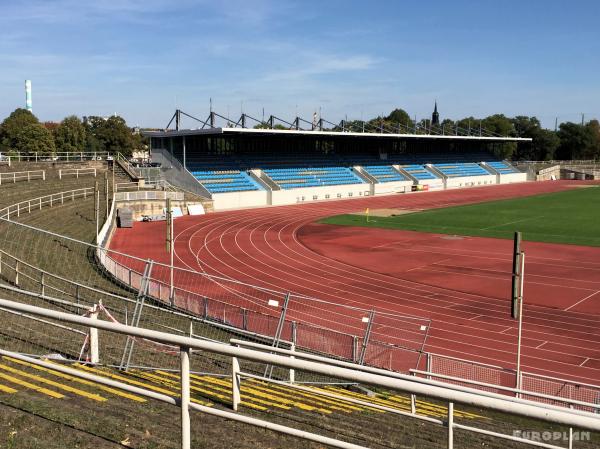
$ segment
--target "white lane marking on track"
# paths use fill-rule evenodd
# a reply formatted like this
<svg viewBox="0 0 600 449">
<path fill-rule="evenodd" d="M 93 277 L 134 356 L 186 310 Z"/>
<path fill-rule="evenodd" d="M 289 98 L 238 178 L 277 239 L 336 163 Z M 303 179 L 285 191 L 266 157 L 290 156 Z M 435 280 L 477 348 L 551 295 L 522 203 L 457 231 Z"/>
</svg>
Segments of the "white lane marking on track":
<svg viewBox="0 0 600 449">
<path fill-rule="evenodd" d="M 593 293 L 582 299 L 570 306 L 564 309 L 564 311 L 568 311 L 578 305 L 590 298 L 600 293 L 600 290 L 598 290 Z"/>
<path fill-rule="evenodd" d="M 536 217 L 531 217 L 504 223 L 494 225 L 482 228 L 479 229 L 482 230 L 488 230 L 493 228 L 500 227 L 512 224 L 519 223 L 527 221 L 539 219 L 545 217 L 543 216 L 534 216 Z"/>
</svg>

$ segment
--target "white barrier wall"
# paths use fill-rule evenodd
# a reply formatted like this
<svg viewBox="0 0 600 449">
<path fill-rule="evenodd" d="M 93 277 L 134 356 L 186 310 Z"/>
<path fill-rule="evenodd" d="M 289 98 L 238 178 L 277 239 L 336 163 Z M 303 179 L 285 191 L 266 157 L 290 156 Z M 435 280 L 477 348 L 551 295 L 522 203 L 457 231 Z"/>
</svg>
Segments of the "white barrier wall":
<svg viewBox="0 0 600 449">
<path fill-rule="evenodd" d="M 301 188 L 286 190 L 272 191 L 272 205 L 287 205 L 314 201 L 344 198 L 352 198 L 366 196 L 370 196 L 370 184 L 355 184 L 335 186 L 326 186 Z"/>
<path fill-rule="evenodd" d="M 527 181 L 527 173 L 512 173 L 510 174 L 500 174 L 499 177 L 499 183 L 502 184 L 510 183 L 523 182 Z"/>
<path fill-rule="evenodd" d="M 216 193 L 212 194 L 213 202 L 214 211 L 259 206 L 266 206 L 268 203 L 268 192 L 263 190 L 259 191 L 246 191 L 238 192 Z"/>
<path fill-rule="evenodd" d="M 421 180 L 416 185 L 422 187 L 417 189 L 419 190 L 441 190 L 445 188 L 443 179 L 439 179 Z"/>
<path fill-rule="evenodd" d="M 459 177 L 451 178 L 447 178 L 446 183 L 446 189 L 457 188 L 479 186 L 493 184 L 497 184 L 496 175 L 485 175 L 483 176 Z"/>
<path fill-rule="evenodd" d="M 377 195 L 382 194 L 401 193 L 410 192 L 412 188 L 413 182 L 411 181 L 392 181 L 394 182 L 380 183 L 374 184 L 374 194 Z"/>
</svg>

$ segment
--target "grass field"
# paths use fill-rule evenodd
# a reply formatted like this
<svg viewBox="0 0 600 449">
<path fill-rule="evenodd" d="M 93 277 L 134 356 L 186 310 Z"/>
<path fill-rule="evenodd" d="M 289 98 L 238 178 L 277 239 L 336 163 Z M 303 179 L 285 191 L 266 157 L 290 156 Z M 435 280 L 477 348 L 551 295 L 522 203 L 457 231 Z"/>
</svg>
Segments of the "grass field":
<svg viewBox="0 0 600 449">
<path fill-rule="evenodd" d="M 358 215 L 349 214 L 330 217 L 320 221 L 321 223 L 352 226 L 361 226 L 445 234 L 501 238 L 512 238 L 515 231 L 522 231 L 524 240 L 594 246 L 600 246 L 600 187 L 576 188 L 562 192 L 508 200 L 495 201 L 471 205 L 443 208 L 386 217 L 370 217 L 368 223 L 364 214 Z"/>
</svg>

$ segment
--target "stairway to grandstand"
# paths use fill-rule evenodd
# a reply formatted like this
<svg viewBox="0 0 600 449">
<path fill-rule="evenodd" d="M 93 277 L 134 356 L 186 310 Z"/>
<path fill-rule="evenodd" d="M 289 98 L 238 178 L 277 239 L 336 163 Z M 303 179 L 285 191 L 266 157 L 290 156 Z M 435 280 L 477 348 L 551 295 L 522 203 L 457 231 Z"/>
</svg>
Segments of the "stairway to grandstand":
<svg viewBox="0 0 600 449">
<path fill-rule="evenodd" d="M 390 165 L 364 165 L 363 168 L 366 172 L 369 175 L 381 183 L 387 182 L 400 181 L 405 181 L 408 179 L 406 177 L 397 171 Z"/>
<path fill-rule="evenodd" d="M 411 164 L 413 165 L 401 165 L 400 168 L 413 177 L 419 181 L 424 180 L 428 180 L 439 179 L 439 177 L 434 174 L 426 169 L 423 165 Z"/>
<path fill-rule="evenodd" d="M 212 193 L 219 193 L 243 191 L 251 191 L 262 190 L 262 187 L 257 183 L 246 173 L 239 170 L 192 170 L 191 173 L 204 187 Z"/>
<path fill-rule="evenodd" d="M 449 164 L 433 164 L 433 168 L 434 167 L 444 175 L 451 178 L 454 177 L 464 177 L 481 176 L 490 175 L 490 173 L 479 165 L 475 163 L 451 163 Z"/>
<path fill-rule="evenodd" d="M 504 174 L 519 173 L 519 171 L 511 165 L 507 164 L 506 162 L 498 161 L 491 161 L 485 163 L 500 174 Z"/>
<path fill-rule="evenodd" d="M 354 174 L 350 168 L 346 167 L 337 167 L 300 168 L 283 168 L 267 169 L 263 171 L 276 183 L 283 189 L 287 189 L 303 187 L 311 187 L 336 185 L 359 184 L 365 182 Z"/>
</svg>

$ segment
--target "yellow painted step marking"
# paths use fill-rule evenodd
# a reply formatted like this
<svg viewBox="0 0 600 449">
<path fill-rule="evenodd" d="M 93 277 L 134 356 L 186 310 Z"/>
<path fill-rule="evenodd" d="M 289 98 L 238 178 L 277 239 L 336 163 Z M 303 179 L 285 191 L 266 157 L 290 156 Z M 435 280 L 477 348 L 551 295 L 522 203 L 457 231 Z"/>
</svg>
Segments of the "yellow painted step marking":
<svg viewBox="0 0 600 449">
<path fill-rule="evenodd" d="M 0 369 L 7 371 L 14 374 L 34 380 L 41 383 L 46 384 L 65 391 L 93 400 L 100 402 L 108 401 L 107 399 L 97 394 L 92 393 L 82 390 L 57 382 L 47 379 L 46 378 L 17 369 L 11 367 L 0 363 Z"/>
<path fill-rule="evenodd" d="M 436 410 L 440 412 L 441 416 L 447 416 L 447 407 L 441 405 L 437 405 L 426 401 L 416 400 L 417 410 L 419 407 L 431 410 Z M 455 416 L 464 418 L 469 419 L 474 419 L 485 418 L 485 417 L 472 413 L 459 410 L 455 410 Z M 399 401 L 406 401 L 407 399 L 400 396 L 391 396 L 387 399 L 394 402 Z"/>
<path fill-rule="evenodd" d="M 349 397 L 352 397 L 375 404 L 402 411 L 410 411 L 410 401 L 399 401 L 399 403 L 395 403 L 380 397 L 368 397 L 363 394 L 340 389 L 333 387 L 325 387 L 329 390 L 335 391 L 339 394 L 345 395 Z M 440 408 L 428 403 L 417 403 L 416 412 L 418 414 L 429 416 L 438 417 L 445 416 L 446 413 Z M 424 408 L 423 404 L 427 404 L 428 406 Z"/>
<path fill-rule="evenodd" d="M 261 403 L 270 403 L 274 406 L 281 408 L 290 409 L 292 405 L 301 409 L 309 411 L 313 411 L 317 410 L 328 414 L 332 413 L 330 410 L 320 409 L 298 402 L 287 400 L 283 398 L 277 397 L 275 395 L 263 393 L 252 388 L 242 385 L 240 389 L 242 393 L 246 393 L 256 397 L 251 399 L 252 400 Z M 227 381 L 207 376 L 195 376 L 198 380 L 222 386 L 229 389 L 231 392 L 231 380 Z"/>
<path fill-rule="evenodd" d="M 333 410 L 349 413 L 363 409 L 358 406 L 350 406 L 348 402 L 338 401 L 332 398 L 328 398 L 296 389 L 292 386 L 288 387 L 282 385 L 265 382 L 255 379 L 245 379 L 244 382 L 248 382 L 253 384 L 255 388 L 261 389 L 267 391 L 274 391 L 277 395 L 293 399 L 298 397 L 303 400 L 328 407 Z"/>
<path fill-rule="evenodd" d="M 119 375 L 111 373 L 107 371 L 89 367 L 85 365 L 79 364 L 74 364 L 77 369 L 81 369 L 99 374 L 100 375 L 118 380 L 137 386 L 164 394 L 178 397 L 181 395 L 176 392 L 167 389 L 161 388 L 151 384 L 143 382 L 137 381 L 129 377 Z M 201 401 L 191 398 L 191 401 L 199 404 L 209 406 L 213 405 L 209 402 L 205 402 Z"/>
<path fill-rule="evenodd" d="M 400 396 L 391 396 L 386 399 L 378 398 L 369 398 L 364 395 L 363 394 L 340 389 L 336 387 L 325 387 L 329 390 L 334 390 L 340 394 L 358 398 L 363 400 L 370 401 L 392 408 L 406 411 L 410 411 L 410 399 Z M 447 415 L 447 408 L 443 406 L 437 405 L 429 402 L 417 400 L 416 403 L 416 410 L 418 414 L 420 414 L 437 417 L 443 417 Z M 470 414 L 466 412 L 456 411 L 456 416 L 468 418 L 472 415 L 474 417 L 478 416 Z"/>
<path fill-rule="evenodd" d="M 55 376 L 85 385 L 91 386 L 113 394 L 119 396 L 138 402 L 147 402 L 144 398 L 100 384 L 67 374 L 27 362 L 7 356 L 3 356 L 4 359 L 13 363 L 24 365 L 43 372 L 46 372 Z M 48 362 L 51 363 L 55 362 Z"/>
<path fill-rule="evenodd" d="M 45 394 L 54 398 L 63 398 L 66 397 L 62 394 L 28 382 L 22 380 L 12 376 L 0 372 L 0 378 L 8 381 L 25 387 L 41 393 Z"/>
<path fill-rule="evenodd" d="M 320 394 L 318 393 L 323 392 L 332 393 L 350 399 L 355 399 L 348 395 L 344 394 L 344 391 L 335 388 L 323 387 L 312 387 L 308 387 L 315 391 L 315 394 Z M 368 405 L 362 405 L 354 404 L 356 407 L 361 407 L 364 412 L 366 410 L 379 413 L 386 413 L 385 411 Z M 371 398 L 369 398 L 363 395 L 358 395 L 357 399 L 361 400 L 366 403 L 369 403 Z M 345 400 L 341 398 L 338 400 L 342 401 Z"/>
<path fill-rule="evenodd" d="M 16 393 L 17 391 L 17 390 L 7 386 L 0 384 L 0 392 L 9 393 Z"/>
<path fill-rule="evenodd" d="M 177 388 L 179 389 L 179 385 L 178 383 L 147 372 L 136 371 L 134 375 L 156 382 Z M 231 395 L 225 395 L 193 385 L 190 385 L 190 390 L 197 391 L 202 393 L 216 398 L 226 403 L 231 403 Z M 268 410 L 267 408 L 259 405 L 248 403 L 242 400 L 241 404 L 246 406 L 252 408 L 262 411 Z"/>
<path fill-rule="evenodd" d="M 225 402 L 231 404 L 232 399 L 231 396 L 231 389 L 227 389 L 204 384 L 193 380 L 192 379 L 190 388 L 217 397 Z M 254 402 L 279 408 L 286 410 L 290 410 L 290 407 L 286 407 L 275 403 L 270 403 L 267 401 L 258 400 L 253 398 L 246 398 L 246 400 L 241 401 L 239 404 L 252 408 L 263 411 L 267 410 L 268 408 L 261 405 L 254 404 Z M 175 381 L 167 379 L 158 375 L 154 374 L 145 373 L 144 376 L 150 376 L 158 381 L 169 383 L 175 383 Z M 181 377 L 174 374 L 160 371 L 165 375 L 178 379 Z M 216 390 L 227 394 L 216 393 Z M 196 385 L 200 385 L 206 388 L 199 387 Z"/>
</svg>

